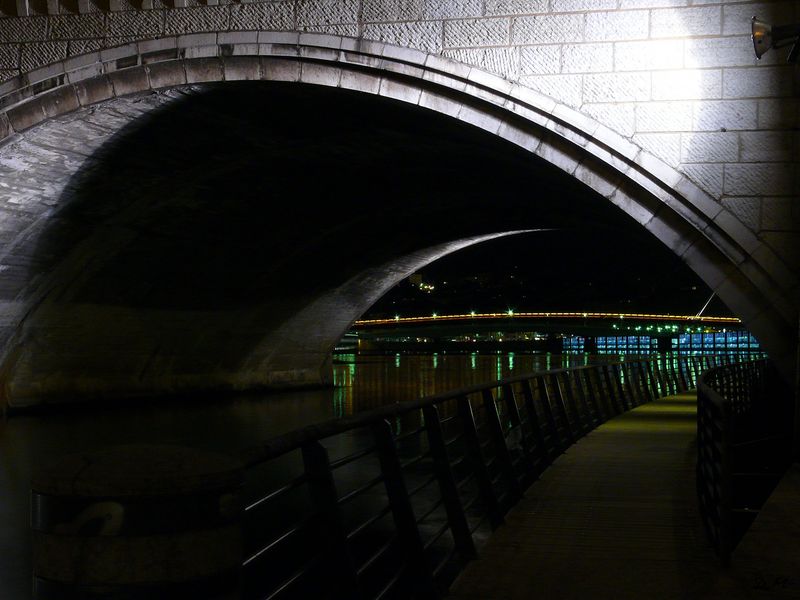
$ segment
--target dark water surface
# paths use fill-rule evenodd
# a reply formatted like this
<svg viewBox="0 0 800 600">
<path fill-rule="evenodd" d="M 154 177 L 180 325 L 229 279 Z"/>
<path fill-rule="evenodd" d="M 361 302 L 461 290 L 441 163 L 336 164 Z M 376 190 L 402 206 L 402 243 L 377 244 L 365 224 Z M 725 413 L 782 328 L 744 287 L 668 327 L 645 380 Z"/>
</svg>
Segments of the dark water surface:
<svg viewBox="0 0 800 600">
<path fill-rule="evenodd" d="M 335 387 L 286 393 L 243 395 L 217 401 L 130 404 L 108 409 L 95 408 L 17 416 L 0 423 L 0 562 L 0 599 L 30 598 L 29 490 L 32 473 L 39 467 L 69 453 L 89 451 L 118 444 L 139 443 L 173 444 L 235 454 L 242 449 L 307 424 L 366 410 L 388 403 L 410 400 L 448 390 L 538 370 L 586 363 L 589 359 L 583 355 L 568 356 L 509 354 L 450 354 L 378 356 L 338 355 L 334 365 Z"/>
</svg>

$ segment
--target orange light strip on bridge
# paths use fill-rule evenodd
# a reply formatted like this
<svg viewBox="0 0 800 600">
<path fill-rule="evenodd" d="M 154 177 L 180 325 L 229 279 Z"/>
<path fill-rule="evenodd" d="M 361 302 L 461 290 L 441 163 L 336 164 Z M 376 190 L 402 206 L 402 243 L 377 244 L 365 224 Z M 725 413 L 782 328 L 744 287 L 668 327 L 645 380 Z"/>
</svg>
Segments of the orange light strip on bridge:
<svg viewBox="0 0 800 600">
<path fill-rule="evenodd" d="M 399 317 L 384 319 L 356 320 L 354 326 L 363 327 L 394 324 L 427 323 L 445 321 L 460 321 L 485 319 L 534 318 L 578 319 L 613 319 L 639 321 L 655 320 L 660 321 L 681 321 L 697 323 L 741 324 L 741 320 L 735 317 L 696 316 L 692 315 L 670 315 L 639 313 L 570 312 L 509 312 L 503 313 L 486 313 L 443 315 L 412 317 Z"/>
</svg>

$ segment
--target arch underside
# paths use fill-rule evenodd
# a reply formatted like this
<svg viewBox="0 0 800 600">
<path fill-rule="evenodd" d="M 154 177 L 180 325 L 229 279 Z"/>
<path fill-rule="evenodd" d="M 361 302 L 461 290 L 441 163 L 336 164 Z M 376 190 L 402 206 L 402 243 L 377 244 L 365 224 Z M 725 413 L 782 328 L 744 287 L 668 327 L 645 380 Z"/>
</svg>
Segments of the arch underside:
<svg viewBox="0 0 800 600">
<path fill-rule="evenodd" d="M 118 194 L 122 178 L 145 172 L 150 147 L 140 147 L 138 171 L 118 164 L 117 141 L 135 134 L 149 118 L 186 105 L 186 98 L 216 90 L 221 82 L 263 81 L 312 84 L 421 108 L 476 127 L 502 143 L 518 147 L 548 174 L 541 190 L 585 196 L 586 205 L 604 198 L 661 240 L 717 292 L 790 376 L 796 359 L 797 278 L 760 240 L 683 176 L 595 122 L 522 87 L 462 65 L 413 51 L 331 36 L 306 36 L 253 33 L 255 43 L 187 45 L 145 42 L 92 61 L 74 61 L 75 69 L 31 84 L 2 114 L 8 134 L 0 150 L 4 173 L 3 268 L 2 370 L 7 404 L 13 405 L 101 396 L 105 397 L 325 383 L 332 347 L 349 325 L 396 282 L 445 253 L 516 230 L 558 226 L 559 206 L 550 201 L 528 200 L 544 217 L 527 222 L 517 214 L 478 226 L 448 227 L 447 212 L 421 202 L 415 216 L 436 223 L 436 235 L 420 235 L 404 244 L 388 224 L 358 252 L 343 253 L 351 267 L 337 270 L 323 260 L 335 253 L 336 239 L 380 222 L 379 213 L 326 229 L 336 213 L 321 209 L 318 197 L 304 209 L 284 214 L 240 200 L 234 215 L 223 215 L 225 204 L 203 203 L 205 214 L 189 223 L 194 236 L 179 244 L 181 223 L 203 183 L 190 190 L 172 186 L 171 204 L 142 199 L 148 195 Z M 276 238 L 257 248 L 245 244 L 232 255 L 213 251 L 236 237 L 235 227 L 256 227 L 253 214 L 291 221 L 269 230 Z M 334 171 L 324 173 L 314 191 L 322 195 L 329 185 L 342 197 L 384 193 L 376 181 L 387 174 L 375 169 L 375 179 L 343 186 Z M 190 149 L 158 154 L 161 175 L 196 159 L 208 175 L 208 186 L 225 179 Z M 199 265 L 213 265 L 219 254 L 242 265 L 229 280 L 209 277 L 210 286 L 191 287 L 205 276 Z M 467 179 L 477 199 L 464 210 L 467 222 L 480 223 L 478 195 L 491 195 L 491 186 Z M 436 191 L 450 209 L 457 206 L 465 187 L 444 185 Z M 160 278 L 148 278 L 141 265 L 159 263 L 172 252 L 172 264 L 159 266 Z M 227 290 L 246 277 L 258 284 L 247 288 L 247 299 Z M 227 220 L 232 230 L 216 234 L 212 226 Z M 400 186 L 407 197 L 420 192 L 417 186 Z M 194 265 L 181 284 L 180 266 Z M 436 169 L 435 158 L 429 154 L 424 169 Z M 304 201 L 301 177 L 295 202 Z M 212 299 L 220 286 L 226 290 L 224 299 Z M 200 231 L 208 242 L 194 249 Z M 399 192 L 391 208 L 402 212 Z M 368 211 L 369 202 L 354 203 L 360 211 Z M 218 264 L 210 269 L 219 276 L 226 268 Z M 522 161 L 504 171 L 525 170 Z M 243 198 L 250 192 L 234 189 L 230 193 Z M 170 273 L 177 282 L 170 297 Z M 220 116 L 207 107 L 208 119 Z"/>
</svg>

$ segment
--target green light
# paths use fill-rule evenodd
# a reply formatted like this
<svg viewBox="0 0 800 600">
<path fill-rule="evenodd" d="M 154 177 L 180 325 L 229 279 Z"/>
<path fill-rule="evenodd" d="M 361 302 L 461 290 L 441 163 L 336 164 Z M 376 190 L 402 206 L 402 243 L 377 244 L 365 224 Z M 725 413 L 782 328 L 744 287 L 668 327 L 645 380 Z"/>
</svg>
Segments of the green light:
<svg viewBox="0 0 800 600">
<path fill-rule="evenodd" d="M 435 318 L 438 316 L 436 312 L 434 312 L 433 314 L 432 312 L 432 317 Z"/>
<path fill-rule="evenodd" d="M 475 316 L 476 313 L 473 309 L 471 312 L 470 310 L 470 315 L 473 316 Z"/>
<path fill-rule="evenodd" d="M 507 313 L 509 316 L 513 316 L 514 312 L 512 309 L 508 309 Z"/>
<path fill-rule="evenodd" d="M 396 320 L 396 321 L 400 319 L 400 316 L 399 315 L 395 315 L 394 319 Z"/>
<path fill-rule="evenodd" d="M 341 417 L 345 416 L 346 394 L 346 388 L 340 387 L 335 390 L 333 401 L 334 409 L 334 413 L 337 417 Z"/>
</svg>

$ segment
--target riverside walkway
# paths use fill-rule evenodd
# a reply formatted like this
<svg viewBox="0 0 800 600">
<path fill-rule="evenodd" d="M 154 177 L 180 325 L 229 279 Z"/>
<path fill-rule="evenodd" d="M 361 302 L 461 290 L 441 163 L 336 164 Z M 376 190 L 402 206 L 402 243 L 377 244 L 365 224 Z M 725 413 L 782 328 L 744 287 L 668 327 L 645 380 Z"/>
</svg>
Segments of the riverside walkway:
<svg viewBox="0 0 800 600">
<path fill-rule="evenodd" d="M 692 392 L 657 399 L 607 421 L 564 452 L 526 492 L 526 497 L 506 516 L 505 525 L 496 530 L 476 561 L 469 564 L 451 588 L 450 598 L 454 600 L 518 600 L 536 598 L 581 599 L 654 599 L 747 597 L 723 572 L 706 538 L 697 508 L 695 485 L 696 395 Z"/>
</svg>

